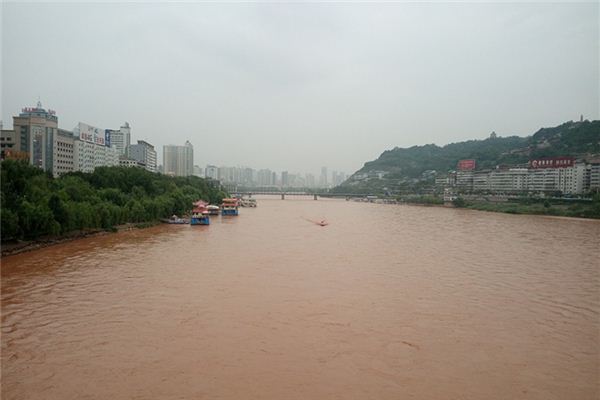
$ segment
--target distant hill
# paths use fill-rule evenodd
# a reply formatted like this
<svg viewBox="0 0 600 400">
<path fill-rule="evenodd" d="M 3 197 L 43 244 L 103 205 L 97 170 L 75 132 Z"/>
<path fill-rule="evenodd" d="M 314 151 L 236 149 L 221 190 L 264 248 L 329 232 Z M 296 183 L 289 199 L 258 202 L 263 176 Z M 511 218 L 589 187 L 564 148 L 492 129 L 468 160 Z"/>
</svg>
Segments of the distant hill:
<svg viewBox="0 0 600 400">
<path fill-rule="evenodd" d="M 431 183 L 436 174 L 443 173 L 455 169 L 458 161 L 462 159 L 476 159 L 476 169 L 488 169 L 503 164 L 513 165 L 526 163 L 531 159 L 543 157 L 563 156 L 588 157 L 600 153 L 600 121 L 569 121 L 556 127 L 540 129 L 530 137 L 495 137 L 495 133 L 485 140 L 473 140 L 448 144 L 442 147 L 432 144 L 407 148 L 396 148 L 383 152 L 378 159 L 368 162 L 341 185 L 333 189 L 334 192 L 345 193 L 374 193 L 386 190 L 417 190 Z"/>
</svg>

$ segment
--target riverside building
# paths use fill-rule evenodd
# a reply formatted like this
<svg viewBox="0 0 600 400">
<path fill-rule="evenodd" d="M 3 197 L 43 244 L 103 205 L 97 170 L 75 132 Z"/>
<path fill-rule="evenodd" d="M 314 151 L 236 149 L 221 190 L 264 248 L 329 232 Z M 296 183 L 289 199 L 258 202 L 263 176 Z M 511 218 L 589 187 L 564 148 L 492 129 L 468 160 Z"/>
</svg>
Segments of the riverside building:
<svg viewBox="0 0 600 400">
<path fill-rule="evenodd" d="M 600 192 L 600 158 L 595 160 L 591 160 L 587 167 L 586 178 L 586 185 L 589 189 L 590 192 Z"/>
<path fill-rule="evenodd" d="M 574 158 L 564 157 L 557 157 L 530 161 L 529 166 L 512 168 L 500 167 L 493 170 L 471 171 L 462 171 L 452 172 L 447 175 L 436 178 L 435 183 L 437 187 L 444 188 L 453 187 L 461 191 L 468 192 L 473 191 L 499 193 L 548 192 L 560 192 L 564 194 L 581 194 L 592 191 L 598 191 L 600 187 L 600 163 L 596 161 L 591 163 L 577 162 Z"/>
</svg>

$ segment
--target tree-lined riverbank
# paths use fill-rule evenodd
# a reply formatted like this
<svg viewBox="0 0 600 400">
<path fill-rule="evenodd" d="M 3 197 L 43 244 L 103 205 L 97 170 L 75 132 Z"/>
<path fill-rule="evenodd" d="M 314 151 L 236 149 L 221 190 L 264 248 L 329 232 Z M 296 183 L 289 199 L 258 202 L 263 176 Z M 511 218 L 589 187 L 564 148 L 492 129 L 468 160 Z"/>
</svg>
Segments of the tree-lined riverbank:
<svg viewBox="0 0 600 400">
<path fill-rule="evenodd" d="M 73 232 L 95 230 L 115 231 L 118 225 L 130 223 L 145 223 L 189 211 L 192 202 L 201 199 L 211 202 L 219 202 L 226 195 L 217 187 L 213 187 L 205 180 L 196 176 L 184 177 L 171 177 L 154 173 L 138 168 L 112 167 L 99 167 L 92 173 L 71 172 L 59 178 L 54 178 L 40 169 L 22 161 L 4 160 L 1 164 L 1 226 L 2 242 L 21 240 L 35 240 L 43 237 L 66 238 Z"/>
<path fill-rule="evenodd" d="M 587 218 L 600 219 L 600 195 L 596 195 L 589 201 L 570 201 L 555 199 L 533 199 L 529 198 L 515 199 L 504 202 L 474 201 L 464 200 L 455 201 L 456 206 L 475 210 L 488 211 L 516 214 L 520 214 L 543 215 L 582 218 Z"/>
<path fill-rule="evenodd" d="M 549 198 L 519 197 L 507 198 L 502 201 L 493 201 L 483 196 L 478 196 L 460 197 L 454 200 L 451 205 L 460 208 L 466 208 L 474 210 L 518 214 L 543 215 L 567 217 L 600 219 L 600 194 L 596 194 L 595 196 L 589 199 L 571 199 Z M 441 196 L 425 195 L 412 195 L 408 196 L 399 197 L 396 201 L 400 203 L 431 206 L 444 206 L 444 201 Z"/>
</svg>

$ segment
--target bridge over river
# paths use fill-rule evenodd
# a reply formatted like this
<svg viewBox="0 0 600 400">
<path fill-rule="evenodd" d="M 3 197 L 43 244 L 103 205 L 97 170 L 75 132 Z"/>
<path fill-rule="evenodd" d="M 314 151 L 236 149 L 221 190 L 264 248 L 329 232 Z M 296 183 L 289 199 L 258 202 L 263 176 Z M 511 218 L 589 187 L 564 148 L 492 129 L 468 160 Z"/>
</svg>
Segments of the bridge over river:
<svg viewBox="0 0 600 400">
<path fill-rule="evenodd" d="M 314 192 L 308 191 L 288 191 L 266 190 L 262 190 L 258 189 L 256 190 L 232 191 L 237 195 L 252 197 L 254 195 L 264 195 L 281 196 L 281 199 L 284 200 L 286 196 L 313 196 L 314 200 L 318 200 L 318 197 L 335 198 L 362 198 L 369 197 L 366 195 L 359 195 L 347 193 Z"/>
</svg>

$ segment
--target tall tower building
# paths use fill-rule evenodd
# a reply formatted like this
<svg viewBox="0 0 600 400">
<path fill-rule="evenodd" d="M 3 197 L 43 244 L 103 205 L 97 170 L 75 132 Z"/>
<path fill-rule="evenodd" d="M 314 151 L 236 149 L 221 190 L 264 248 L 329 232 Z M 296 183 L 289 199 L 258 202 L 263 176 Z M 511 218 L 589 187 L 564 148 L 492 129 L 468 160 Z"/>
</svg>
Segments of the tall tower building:
<svg viewBox="0 0 600 400">
<path fill-rule="evenodd" d="M 193 145 L 188 141 L 186 141 L 185 145 L 181 146 L 177 145 L 167 145 L 163 146 L 163 162 L 164 174 L 176 176 L 189 176 L 194 174 L 194 170 Z"/>
<path fill-rule="evenodd" d="M 327 167 L 322 167 L 321 169 L 321 173 L 319 181 L 319 186 L 323 187 L 327 187 L 328 185 L 328 171 Z"/>
<path fill-rule="evenodd" d="M 131 129 L 129 123 L 125 122 L 120 128 L 119 130 L 107 130 L 107 133 L 109 133 L 111 142 L 111 146 L 115 148 L 120 156 L 128 156 L 128 148 L 131 143 Z"/>
<path fill-rule="evenodd" d="M 53 110 L 45 110 L 39 100 L 37 106 L 23 108 L 21 113 L 17 116 L 13 116 L 13 126 L 16 136 L 15 151 L 28 153 L 30 163 L 44 169 L 46 159 L 48 155 L 46 150 L 49 144 L 47 140 L 48 136 L 54 134 L 58 129 L 58 119 Z"/>
<path fill-rule="evenodd" d="M 289 180 L 289 176 L 288 171 L 282 171 L 281 176 L 281 186 L 284 187 L 288 187 L 290 183 Z"/>
<path fill-rule="evenodd" d="M 52 173 L 55 177 L 74 170 L 74 138 L 71 132 L 58 129 L 58 119 L 54 111 L 44 109 L 39 100 L 36 107 L 23 108 L 21 113 L 13 118 L 14 142 L 11 150 L 16 158 L 28 159 L 30 164 Z"/>
</svg>

